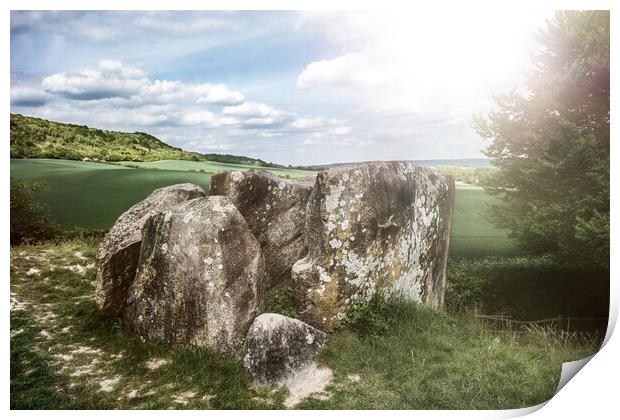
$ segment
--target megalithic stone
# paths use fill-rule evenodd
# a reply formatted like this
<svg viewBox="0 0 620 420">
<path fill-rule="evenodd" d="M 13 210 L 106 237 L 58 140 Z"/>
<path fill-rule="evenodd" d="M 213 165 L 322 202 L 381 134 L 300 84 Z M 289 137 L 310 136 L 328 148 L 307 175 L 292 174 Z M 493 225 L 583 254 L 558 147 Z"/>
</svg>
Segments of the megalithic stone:
<svg viewBox="0 0 620 420">
<path fill-rule="evenodd" d="M 149 218 L 143 229 L 143 240 L 137 274 L 128 294 L 128 303 L 123 322 L 125 331 L 143 338 L 179 346 L 187 345 L 210 349 L 221 355 L 240 356 L 243 340 L 251 323 L 263 311 L 265 267 L 259 243 L 250 231 L 243 217 L 227 197 L 211 196 L 187 201 Z"/>
<path fill-rule="evenodd" d="M 212 176 L 209 195 L 224 195 L 230 198 L 246 220 L 250 229 L 260 243 L 265 258 L 267 274 L 267 288 L 271 288 L 291 285 L 291 269 L 294 263 L 305 255 L 306 249 L 304 234 L 305 213 L 308 199 L 314 184 L 314 177 L 297 180 L 285 180 L 263 170 L 250 170 L 243 172 L 220 172 Z"/>
<path fill-rule="evenodd" d="M 121 316 L 126 305 L 127 295 L 127 290 L 135 278 L 142 238 L 142 228 L 149 217 L 179 203 L 205 195 L 203 189 L 193 184 L 186 183 L 168 186 L 154 190 L 148 197 L 133 206 L 120 216 L 101 242 L 97 252 L 96 304 L 105 314 L 113 316 Z"/>
<path fill-rule="evenodd" d="M 321 330 L 330 331 L 355 299 L 367 299 L 380 290 L 389 294 L 397 293 L 410 300 L 426 303 L 433 307 L 443 307 L 446 271 L 454 198 L 454 182 L 451 176 L 441 174 L 431 169 L 400 161 L 387 161 L 323 170 L 318 175 L 306 209 L 305 236 L 308 254 L 293 265 L 292 274 L 296 303 L 300 319 Z"/>
</svg>

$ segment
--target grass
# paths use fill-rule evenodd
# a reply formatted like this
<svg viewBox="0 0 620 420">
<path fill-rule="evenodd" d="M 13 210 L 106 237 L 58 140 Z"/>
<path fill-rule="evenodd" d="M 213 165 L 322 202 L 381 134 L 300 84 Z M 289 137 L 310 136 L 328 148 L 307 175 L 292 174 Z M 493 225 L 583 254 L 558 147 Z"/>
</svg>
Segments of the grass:
<svg viewBox="0 0 620 420">
<path fill-rule="evenodd" d="M 11 159 L 11 176 L 20 179 L 43 179 L 48 183 L 48 190 L 36 194 L 37 198 L 48 205 L 52 218 L 58 221 L 63 228 L 70 229 L 76 226 L 84 228 L 103 228 L 108 229 L 121 214 L 134 204 L 149 195 L 154 189 L 178 183 L 190 182 L 200 186 L 208 192 L 212 172 L 197 172 L 182 170 L 135 169 L 124 166 L 89 162 L 43 159 Z M 213 168 L 235 170 L 240 169 L 235 165 L 208 163 Z"/>
<path fill-rule="evenodd" d="M 239 362 L 220 358 L 208 352 L 186 349 L 174 349 L 122 335 L 119 320 L 103 317 L 97 309 L 94 300 L 95 269 L 93 264 L 96 242 L 69 241 L 58 243 L 13 248 L 11 258 L 11 409 L 53 409 L 155 408 L 260 408 L 265 409 L 281 407 L 285 394 L 285 390 L 251 389 L 242 375 Z"/>
<path fill-rule="evenodd" d="M 294 318 L 297 318 L 297 313 L 294 302 L 294 290 L 290 287 L 286 287 L 284 288 L 267 291 L 265 299 L 265 312 L 270 313 L 275 313 Z"/>
<path fill-rule="evenodd" d="M 187 348 L 176 349 L 123 336 L 119 321 L 101 316 L 94 303 L 95 255 L 97 241 L 92 238 L 20 246 L 11 248 L 11 408 L 99 409 L 104 408 L 178 408 L 261 409 L 282 408 L 287 393 L 286 389 L 252 388 L 245 379 L 238 361 L 222 359 L 207 352 Z M 468 315 L 454 315 L 397 301 L 383 302 L 377 316 L 385 318 L 381 330 L 344 329 L 334 335 L 320 355 L 320 361 L 334 371 L 334 380 L 325 392 L 302 400 L 298 408 L 398 408 L 421 409 L 444 408 L 514 408 L 537 404 L 551 397 L 558 382 L 562 362 L 582 358 L 596 352 L 600 342 L 572 337 L 559 340 L 552 331 L 538 330 L 494 333 Z M 271 299 L 271 305 L 282 310 L 289 309 L 290 294 L 285 290 Z"/>
<path fill-rule="evenodd" d="M 508 238 L 508 231 L 494 226 L 482 215 L 486 205 L 492 203 L 494 199 L 480 187 L 460 184 L 456 186 L 454 214 L 450 247 L 450 256 L 477 258 L 488 256 L 512 256 L 518 254 L 512 240 Z"/>
<path fill-rule="evenodd" d="M 52 217 L 66 229 L 71 229 L 77 226 L 83 228 L 109 228 L 118 217 L 132 205 L 144 198 L 156 188 L 177 183 L 190 182 L 208 190 L 211 173 L 222 170 L 246 170 L 252 166 L 203 162 L 175 161 L 145 162 L 125 162 L 125 164 L 143 168 L 137 169 L 124 166 L 90 162 L 40 159 L 15 160 L 11 161 L 11 176 L 20 179 L 43 178 L 48 184 L 48 190 L 37 194 L 37 198 L 49 206 Z M 492 255 L 515 255 L 515 249 L 505 230 L 495 228 L 482 216 L 481 211 L 492 199 L 482 188 L 459 185 L 456 190 L 454 218 L 451 243 L 451 256 L 478 257 Z M 290 169 L 266 168 L 277 175 L 306 176 L 313 172 Z M 194 172 L 201 169 L 206 172 Z"/>
<path fill-rule="evenodd" d="M 325 400 L 315 397 L 308 398 L 297 407 L 312 409 L 496 409 L 527 407 L 538 404 L 551 398 L 557 386 L 563 362 L 582 358 L 598 350 L 598 342 L 574 339 L 570 341 L 555 339 L 552 332 L 537 329 L 524 334 L 504 332 L 493 334 L 469 316 L 460 317 L 403 302 L 393 302 L 389 304 L 392 319 L 391 326 L 383 335 L 359 335 L 345 332 L 336 335 L 321 354 L 321 361 L 333 369 L 335 381 L 327 390 L 331 398 Z"/>
<path fill-rule="evenodd" d="M 199 162 L 179 160 L 163 160 L 152 162 L 119 162 L 120 164 L 133 166 L 141 168 L 145 168 L 178 171 L 202 171 L 210 173 L 221 171 L 244 171 L 250 169 L 260 169 L 267 170 L 277 175 L 294 178 L 312 175 L 314 172 L 305 170 L 295 169 L 287 169 L 266 167 L 251 165 L 214 162 Z"/>
<path fill-rule="evenodd" d="M 597 351 L 601 340 L 577 330 L 602 332 L 604 323 L 586 325 L 570 333 L 532 326 L 516 330 L 498 329 L 472 316 L 471 310 L 529 320 L 551 317 L 607 317 L 610 273 L 589 273 L 563 268 L 547 258 L 519 256 L 504 230 L 495 229 L 480 213 L 492 199 L 482 188 L 457 184 L 446 297 L 448 313 L 391 300 L 357 304 L 320 355 L 320 362 L 333 370 L 334 379 L 325 392 L 302 400 L 298 408 L 491 409 L 525 407 L 550 399 L 558 383 L 562 362 L 583 358 Z M 94 254 L 100 237 L 79 234 L 54 242 L 11 248 L 11 408 L 253 408 L 284 408 L 286 389 L 251 388 L 242 374 L 239 361 L 221 359 L 207 352 L 190 349 L 175 349 L 122 336 L 119 321 L 101 316 L 94 302 Z M 52 215 L 66 228 L 108 228 L 122 212 L 160 186 L 189 181 L 208 189 L 211 173 L 217 170 L 244 170 L 250 166 L 178 161 L 124 164 L 136 167 L 88 162 L 49 160 L 11 160 L 11 176 L 19 178 L 44 178 L 50 189 L 37 197 L 49 205 Z M 295 315 L 290 288 L 269 293 L 266 299 L 267 311 Z M 281 175 L 300 176 L 299 170 L 269 169 Z"/>
</svg>

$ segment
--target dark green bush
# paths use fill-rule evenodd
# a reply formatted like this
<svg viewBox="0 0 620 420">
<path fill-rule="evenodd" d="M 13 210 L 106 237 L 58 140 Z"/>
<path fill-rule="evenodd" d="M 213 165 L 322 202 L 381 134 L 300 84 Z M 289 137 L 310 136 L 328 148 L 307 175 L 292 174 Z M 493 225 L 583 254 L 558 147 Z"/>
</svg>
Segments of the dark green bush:
<svg viewBox="0 0 620 420">
<path fill-rule="evenodd" d="M 386 334 L 395 324 L 398 320 L 397 311 L 398 298 L 388 297 L 383 293 L 377 292 L 369 299 L 360 298 L 354 301 L 349 307 L 342 318 L 336 326 L 336 330 L 341 330 L 345 329 L 353 331 L 363 336 L 377 336 Z"/>
<path fill-rule="evenodd" d="M 490 257 L 478 259 L 451 258 L 448 264 L 448 268 L 445 299 L 445 307 L 448 312 L 459 312 L 476 311 L 489 315 L 501 314 L 520 320 L 533 320 L 559 317 L 607 317 L 609 305 L 609 272 L 588 270 L 577 266 L 568 266 L 559 259 L 548 256 L 519 256 L 517 257 Z"/>
<path fill-rule="evenodd" d="M 59 233 L 59 227 L 57 223 L 51 220 L 47 212 L 47 208 L 43 204 L 36 202 L 33 198 L 34 193 L 41 190 L 45 187 L 45 182 L 34 180 L 19 181 L 11 178 L 10 185 L 10 244 L 15 245 L 25 242 L 33 242 L 50 239 L 56 237 Z"/>
</svg>

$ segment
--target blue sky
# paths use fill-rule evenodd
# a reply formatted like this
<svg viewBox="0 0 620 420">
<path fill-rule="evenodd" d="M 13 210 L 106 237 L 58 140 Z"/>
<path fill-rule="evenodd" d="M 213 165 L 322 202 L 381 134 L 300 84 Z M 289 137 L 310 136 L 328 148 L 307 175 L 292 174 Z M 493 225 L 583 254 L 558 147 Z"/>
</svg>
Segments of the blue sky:
<svg viewBox="0 0 620 420">
<path fill-rule="evenodd" d="M 284 164 L 310 164 L 388 159 L 480 158 L 485 144 L 470 127 L 472 114 L 492 110 L 492 95 L 521 85 L 531 54 L 536 48 L 533 35 L 553 13 L 546 11 L 496 11 L 492 13 L 451 14 L 447 13 L 322 11 L 198 12 L 11 12 L 11 112 L 108 129 L 148 132 L 173 145 L 197 152 L 242 154 Z"/>
</svg>

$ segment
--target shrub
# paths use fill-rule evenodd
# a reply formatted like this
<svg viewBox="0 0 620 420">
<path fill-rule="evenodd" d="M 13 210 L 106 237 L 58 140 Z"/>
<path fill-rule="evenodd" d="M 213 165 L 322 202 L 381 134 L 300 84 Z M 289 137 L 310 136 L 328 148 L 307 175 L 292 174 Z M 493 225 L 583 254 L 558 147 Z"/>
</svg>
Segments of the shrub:
<svg viewBox="0 0 620 420">
<path fill-rule="evenodd" d="M 394 308 L 395 298 L 388 298 L 383 292 L 377 292 L 369 299 L 360 298 L 354 301 L 349 307 L 336 327 L 337 330 L 347 329 L 355 332 L 363 336 L 369 335 L 374 336 L 383 335 L 387 333 L 394 324 L 396 320 Z"/>
<path fill-rule="evenodd" d="M 47 208 L 42 204 L 35 202 L 33 198 L 34 193 L 43 189 L 45 186 L 44 182 L 35 180 L 19 181 L 11 178 L 10 185 L 10 244 L 15 245 L 25 242 L 30 242 L 50 239 L 58 235 L 59 231 L 59 226 L 55 222 L 51 220 L 47 213 Z"/>
<path fill-rule="evenodd" d="M 519 256 L 517 257 L 490 257 L 478 259 L 451 258 L 448 265 L 445 300 L 445 307 L 450 312 L 460 312 L 477 311 L 487 315 L 501 314 L 519 320 L 532 320 L 554 318 L 558 316 L 576 318 L 594 318 L 590 321 L 579 322 L 584 327 L 602 328 L 596 325 L 604 324 L 609 311 L 609 272 L 604 270 L 598 271 L 587 270 L 577 266 L 567 266 L 559 259 L 549 256 Z M 587 288 L 583 283 L 587 280 Z M 600 318 L 600 322 L 593 319 Z"/>
</svg>

